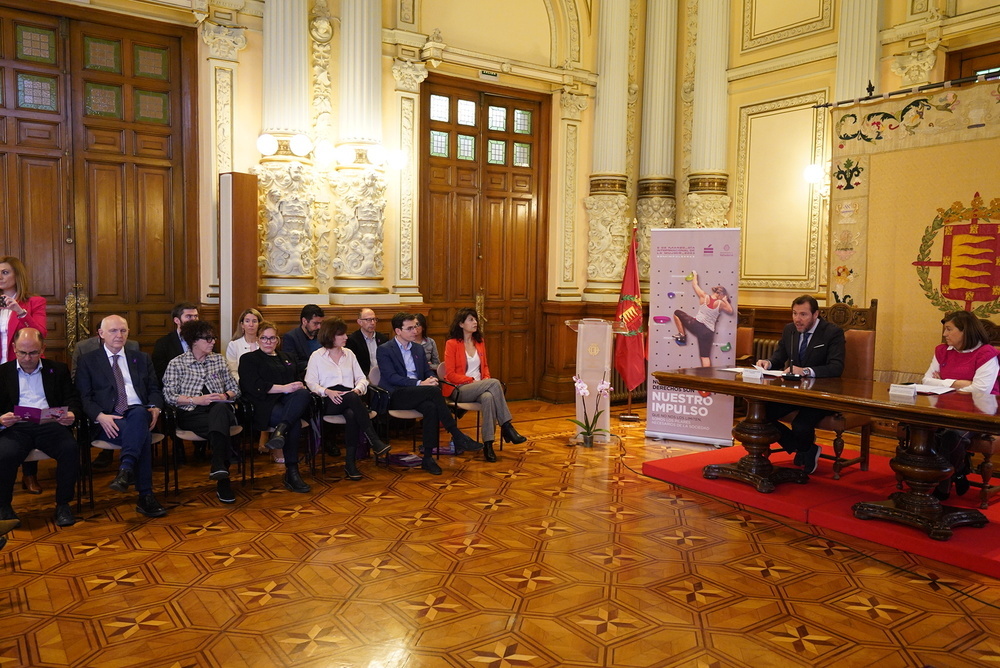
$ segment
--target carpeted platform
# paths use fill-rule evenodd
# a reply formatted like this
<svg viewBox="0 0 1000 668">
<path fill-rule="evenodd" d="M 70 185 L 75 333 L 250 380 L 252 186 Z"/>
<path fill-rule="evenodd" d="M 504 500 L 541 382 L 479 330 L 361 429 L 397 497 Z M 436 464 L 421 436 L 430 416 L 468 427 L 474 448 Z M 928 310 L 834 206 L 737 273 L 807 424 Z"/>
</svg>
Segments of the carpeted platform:
<svg viewBox="0 0 1000 668">
<path fill-rule="evenodd" d="M 1000 579 L 1000 501 L 994 502 L 985 513 L 991 522 L 984 528 L 957 527 L 951 539 L 945 542 L 933 540 L 920 530 L 887 521 L 855 519 L 851 509 L 857 501 L 884 501 L 896 488 L 895 475 L 889 467 L 889 458 L 873 455 L 869 472 L 862 472 L 856 466 L 843 470 L 839 482 L 832 479 L 832 462 L 822 460 L 807 484 L 783 483 L 770 494 L 758 493 L 753 487 L 737 481 L 721 479 L 709 480 L 702 477 L 702 468 L 708 464 L 735 462 L 746 452 L 740 446 L 646 462 L 642 469 L 646 475 L 687 488 L 803 522 L 831 529 L 876 543 L 900 549 Z M 978 508 L 979 490 L 973 488 L 963 497 L 952 496 L 946 505 L 964 508 Z M 775 465 L 793 467 L 791 456 L 783 453 L 770 456 Z"/>
</svg>

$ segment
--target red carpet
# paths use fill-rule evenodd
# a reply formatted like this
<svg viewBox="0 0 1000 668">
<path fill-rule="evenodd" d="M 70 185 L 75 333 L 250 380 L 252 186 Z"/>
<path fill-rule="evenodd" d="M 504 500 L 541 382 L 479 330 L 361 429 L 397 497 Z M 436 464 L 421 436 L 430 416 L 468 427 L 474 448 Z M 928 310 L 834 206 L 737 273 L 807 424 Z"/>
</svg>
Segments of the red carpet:
<svg viewBox="0 0 1000 668">
<path fill-rule="evenodd" d="M 720 498 L 800 521 L 831 529 L 869 541 L 924 556 L 1000 579 L 1000 501 L 995 501 L 985 513 L 991 523 L 982 528 L 957 527 L 951 540 L 944 542 L 934 540 L 918 529 L 882 520 L 859 520 L 854 517 L 850 507 L 857 501 L 884 501 L 895 489 L 895 475 L 888 466 L 889 458 L 873 455 L 869 472 L 862 472 L 856 466 L 843 470 L 839 482 L 832 479 L 832 462 L 823 459 L 808 484 L 782 483 L 770 494 L 759 493 L 750 485 L 727 479 L 708 480 L 702 476 L 702 469 L 706 464 L 734 462 L 746 453 L 740 446 L 647 462 L 642 467 L 646 475 Z M 953 496 L 945 505 L 965 508 L 978 508 L 979 490 L 973 487 L 964 497 Z M 782 454 L 771 455 L 771 461 L 777 465 L 793 467 L 791 455 Z"/>
</svg>

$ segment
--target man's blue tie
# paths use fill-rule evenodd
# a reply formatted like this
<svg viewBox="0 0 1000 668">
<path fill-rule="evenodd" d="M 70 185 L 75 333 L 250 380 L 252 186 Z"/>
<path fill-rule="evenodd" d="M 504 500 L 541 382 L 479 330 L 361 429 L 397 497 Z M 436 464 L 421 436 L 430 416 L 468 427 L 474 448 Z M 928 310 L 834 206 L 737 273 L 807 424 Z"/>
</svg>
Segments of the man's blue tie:
<svg viewBox="0 0 1000 668">
<path fill-rule="evenodd" d="M 803 364 L 809 339 L 811 333 L 807 332 L 802 334 L 798 352 L 798 356 L 799 366 Z"/>
</svg>

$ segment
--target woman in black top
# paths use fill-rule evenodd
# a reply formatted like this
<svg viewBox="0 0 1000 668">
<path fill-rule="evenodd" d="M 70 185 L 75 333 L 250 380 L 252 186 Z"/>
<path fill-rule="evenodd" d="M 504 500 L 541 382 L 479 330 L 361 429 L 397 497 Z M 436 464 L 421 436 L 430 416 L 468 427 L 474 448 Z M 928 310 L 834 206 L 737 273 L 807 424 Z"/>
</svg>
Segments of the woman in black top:
<svg viewBox="0 0 1000 668">
<path fill-rule="evenodd" d="M 297 377 L 295 362 L 287 354 L 277 351 L 279 341 L 275 323 L 264 321 L 258 326 L 258 339 L 259 349 L 243 354 L 239 359 L 239 381 L 244 397 L 253 405 L 255 427 L 262 430 L 275 427 L 267 446 L 272 449 L 283 448 L 286 470 L 283 481 L 285 488 L 293 492 L 306 493 L 312 488 L 301 479 L 298 467 L 298 453 L 301 430 L 301 421 L 307 414 L 311 399 L 309 392 Z"/>
</svg>

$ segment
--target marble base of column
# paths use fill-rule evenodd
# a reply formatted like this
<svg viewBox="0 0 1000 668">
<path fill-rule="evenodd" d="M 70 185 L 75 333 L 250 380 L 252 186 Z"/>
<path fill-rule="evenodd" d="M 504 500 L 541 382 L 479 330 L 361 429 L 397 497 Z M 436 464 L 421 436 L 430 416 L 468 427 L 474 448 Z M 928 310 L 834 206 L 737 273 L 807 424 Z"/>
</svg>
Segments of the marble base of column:
<svg viewBox="0 0 1000 668">
<path fill-rule="evenodd" d="M 769 460 L 770 446 L 777 441 L 779 434 L 777 427 L 766 419 L 766 402 L 761 400 L 748 399 L 747 417 L 735 426 L 732 434 L 746 448 L 747 454 L 735 463 L 706 465 L 703 469 L 703 477 L 708 479 L 727 478 L 754 486 L 758 492 L 767 493 L 773 492 L 777 483 L 794 482 L 801 484 L 808 482 L 808 476 L 803 470 L 776 467 Z"/>
<path fill-rule="evenodd" d="M 940 482 L 951 477 L 954 468 L 935 452 L 935 428 L 922 425 L 910 425 L 910 438 L 904 449 L 891 460 L 890 466 L 910 489 L 892 493 L 888 500 L 880 502 L 858 502 L 852 508 L 857 519 L 883 519 L 915 527 L 925 531 L 933 540 L 947 541 L 953 534 L 952 527 L 965 526 L 984 527 L 988 522 L 987 517 L 977 510 L 945 506 L 930 493 Z"/>
<path fill-rule="evenodd" d="M 334 279 L 335 284 L 327 290 L 332 295 L 389 294 L 389 289 L 382 284 L 382 277 L 348 277 L 336 276 Z"/>
</svg>

